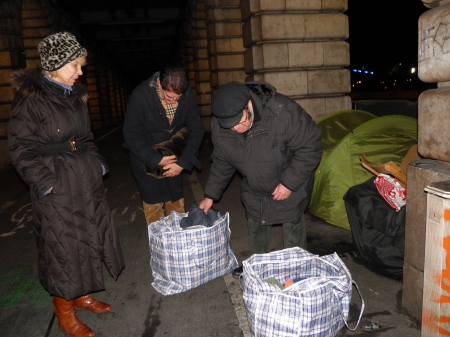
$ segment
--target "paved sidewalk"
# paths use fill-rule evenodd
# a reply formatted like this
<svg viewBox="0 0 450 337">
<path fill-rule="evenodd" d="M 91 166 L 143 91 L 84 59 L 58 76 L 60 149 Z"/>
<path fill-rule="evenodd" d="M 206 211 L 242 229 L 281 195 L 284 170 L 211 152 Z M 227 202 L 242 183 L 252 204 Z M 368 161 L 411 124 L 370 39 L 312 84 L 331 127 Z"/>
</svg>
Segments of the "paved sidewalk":
<svg viewBox="0 0 450 337">
<path fill-rule="evenodd" d="M 129 165 L 128 155 L 122 148 L 122 136 L 119 129 L 99 139 L 98 145 L 110 166 L 110 172 L 104 181 L 109 204 L 117 226 L 125 259 L 126 267 L 119 279 L 115 282 L 105 269 L 105 291 L 95 294 L 96 298 L 112 304 L 114 311 L 99 316 L 89 312 L 80 312 L 78 317 L 96 332 L 96 336 L 121 337 L 127 336 L 154 337 L 229 337 L 250 336 L 239 282 L 228 275 L 197 288 L 178 295 L 164 296 L 155 291 L 151 285 L 153 280 L 151 272 L 147 230 L 142 210 L 142 206 Z M 53 308 L 50 297 L 42 288 L 37 279 L 36 248 L 31 225 L 31 213 L 28 189 L 12 169 L 0 173 L 0 254 L 0 336 L 53 337 L 64 336 L 53 319 Z M 352 333 L 344 327 L 337 337 L 349 336 L 420 337 L 420 330 L 401 310 L 402 283 L 373 273 L 360 264 L 354 252 L 350 232 L 328 224 L 307 214 L 308 249 L 313 253 L 323 255 L 336 252 L 348 267 L 360 289 L 366 306 L 360 326 Z M 244 211 L 240 201 L 240 176 L 235 176 L 220 201 L 214 207 L 222 213 L 229 212 L 232 248 L 240 262 L 247 257 L 247 231 Z M 203 171 L 185 175 L 186 209 L 201 200 L 210 165 L 211 143 L 206 137 L 199 158 L 203 165 Z M 350 310 L 349 325 L 354 326 L 360 310 L 360 300 L 354 291 Z M 271 250 L 282 249 L 281 227 L 274 227 L 271 243 Z M 363 327 L 378 327 L 372 331 Z"/>
</svg>

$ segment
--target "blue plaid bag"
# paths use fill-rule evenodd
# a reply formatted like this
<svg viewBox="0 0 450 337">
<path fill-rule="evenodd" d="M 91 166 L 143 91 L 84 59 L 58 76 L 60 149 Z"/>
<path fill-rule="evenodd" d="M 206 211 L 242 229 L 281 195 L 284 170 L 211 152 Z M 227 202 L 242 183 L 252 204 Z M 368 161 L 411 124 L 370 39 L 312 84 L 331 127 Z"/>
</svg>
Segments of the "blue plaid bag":
<svg viewBox="0 0 450 337">
<path fill-rule="evenodd" d="M 217 219 L 211 227 L 196 226 L 183 230 L 180 226 L 180 220 L 189 213 L 178 213 L 173 211 L 169 216 L 162 218 L 148 226 L 149 243 L 151 256 L 150 263 L 154 280 L 152 286 L 163 295 L 169 295 L 183 292 L 192 289 L 229 273 L 239 265 L 229 243 L 230 236 L 229 219 L 228 212 L 223 217 L 219 214 Z"/>
<path fill-rule="evenodd" d="M 336 253 L 320 257 L 300 248 L 296 247 L 265 254 L 255 254 L 243 262 L 243 273 L 242 277 L 243 295 L 250 331 L 253 337 L 327 337 L 335 336 L 345 324 L 350 331 L 356 330 L 364 309 L 364 302 L 361 296 L 362 305 L 359 319 L 354 329 L 350 329 L 347 324 L 349 306 L 352 294 L 352 283 L 356 288 L 360 296 L 359 289 L 351 277 L 350 272 Z M 296 280 L 295 284 L 283 289 L 267 280 L 274 277 L 283 286 L 288 279 Z"/>
</svg>

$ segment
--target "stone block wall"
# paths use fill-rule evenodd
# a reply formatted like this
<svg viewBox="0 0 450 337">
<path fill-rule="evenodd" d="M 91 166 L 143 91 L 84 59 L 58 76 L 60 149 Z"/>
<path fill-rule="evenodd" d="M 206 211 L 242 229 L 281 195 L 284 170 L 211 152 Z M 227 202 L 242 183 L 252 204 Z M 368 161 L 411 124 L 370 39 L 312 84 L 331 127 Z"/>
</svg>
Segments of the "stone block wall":
<svg viewBox="0 0 450 337">
<path fill-rule="evenodd" d="M 1 10 L 4 17 L 0 22 L 0 67 L 3 71 L 0 71 L 0 168 L 10 162 L 10 159 L 7 142 L 7 126 L 10 114 L 11 103 L 14 97 L 14 91 L 11 85 L 11 76 L 13 68 L 20 68 L 25 67 L 26 61 L 22 37 L 21 14 L 21 8 L 17 1 L 4 1 L 1 6 Z"/>
<path fill-rule="evenodd" d="M 348 37 L 348 18 L 344 13 L 347 9 L 347 0 L 320 1 L 256 0 L 241 0 L 241 12 L 242 18 L 245 22 L 243 26 L 243 43 L 246 48 L 245 55 L 245 63 L 246 81 L 265 81 L 275 86 L 278 92 L 292 98 L 297 102 L 316 120 L 336 111 L 351 109 L 351 99 L 347 94 L 351 91 L 349 70 L 345 69 L 350 63 L 349 45 L 345 41 Z"/>
<path fill-rule="evenodd" d="M 336 111 L 351 108 L 351 98 L 345 94 L 350 92 L 350 72 L 344 68 L 350 64 L 349 45 L 345 41 L 348 37 L 348 18 L 344 13 L 347 9 L 347 0 L 292 1 L 264 0 L 190 0 L 190 12 L 186 21 L 190 20 L 192 29 L 192 54 L 194 66 L 193 72 L 189 70 L 189 80 L 195 82 L 195 90 L 206 131 L 210 132 L 210 120 L 212 115 L 210 109 L 211 100 L 215 90 L 220 86 L 229 82 L 265 81 L 274 85 L 278 91 L 292 98 L 304 107 L 315 120 Z"/>
</svg>

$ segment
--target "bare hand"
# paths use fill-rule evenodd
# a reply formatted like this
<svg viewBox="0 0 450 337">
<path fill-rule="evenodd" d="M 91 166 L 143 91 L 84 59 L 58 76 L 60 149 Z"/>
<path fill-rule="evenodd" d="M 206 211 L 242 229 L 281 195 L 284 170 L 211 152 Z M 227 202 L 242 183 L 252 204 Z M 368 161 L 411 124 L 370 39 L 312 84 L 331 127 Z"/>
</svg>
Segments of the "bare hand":
<svg viewBox="0 0 450 337">
<path fill-rule="evenodd" d="M 184 169 L 175 163 L 171 163 L 171 164 L 164 166 L 163 169 L 165 171 L 163 174 L 164 177 L 174 177 L 180 174 L 183 170 Z"/>
<path fill-rule="evenodd" d="M 203 209 L 204 213 L 207 214 L 209 209 L 211 208 L 213 204 L 213 200 L 209 198 L 204 198 L 199 205 L 199 208 L 202 209 Z"/>
<path fill-rule="evenodd" d="M 273 198 L 273 200 L 278 200 L 278 201 L 287 199 L 291 194 L 292 192 L 280 183 L 279 183 L 272 194 Z"/>
<path fill-rule="evenodd" d="M 163 167 L 176 162 L 177 161 L 177 157 L 174 155 L 170 156 L 164 156 L 159 163 L 158 166 Z"/>
</svg>

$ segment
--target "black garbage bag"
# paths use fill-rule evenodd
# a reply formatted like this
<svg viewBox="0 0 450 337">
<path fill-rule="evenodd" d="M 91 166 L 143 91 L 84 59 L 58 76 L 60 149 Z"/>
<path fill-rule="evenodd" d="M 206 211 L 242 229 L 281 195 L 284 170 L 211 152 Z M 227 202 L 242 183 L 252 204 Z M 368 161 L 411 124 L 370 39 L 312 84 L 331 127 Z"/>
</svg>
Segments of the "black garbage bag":
<svg viewBox="0 0 450 337">
<path fill-rule="evenodd" d="M 376 273 L 395 279 L 401 279 L 403 275 L 404 254 L 405 240 L 405 214 L 406 206 L 403 206 L 398 212 L 389 205 L 379 193 L 374 183 L 376 177 L 373 177 L 364 183 L 351 187 L 343 197 L 349 222 L 350 224 L 355 251 L 359 259 L 364 266 Z"/>
</svg>

